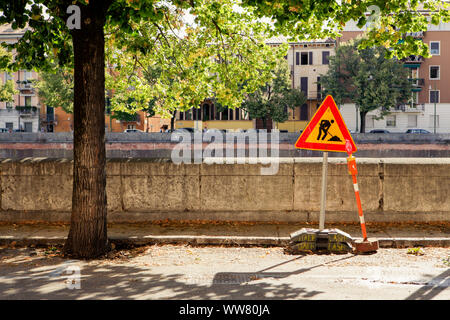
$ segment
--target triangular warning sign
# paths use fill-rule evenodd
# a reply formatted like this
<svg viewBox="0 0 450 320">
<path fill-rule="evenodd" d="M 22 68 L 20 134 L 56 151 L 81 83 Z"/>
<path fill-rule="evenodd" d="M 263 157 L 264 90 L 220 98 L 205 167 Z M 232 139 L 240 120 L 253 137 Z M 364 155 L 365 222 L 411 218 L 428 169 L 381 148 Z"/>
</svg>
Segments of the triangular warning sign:
<svg viewBox="0 0 450 320">
<path fill-rule="evenodd" d="M 296 142 L 295 147 L 301 149 L 342 152 L 353 153 L 357 150 L 356 146 L 346 126 L 334 100 L 331 95 L 328 95 L 323 102 Z"/>
</svg>

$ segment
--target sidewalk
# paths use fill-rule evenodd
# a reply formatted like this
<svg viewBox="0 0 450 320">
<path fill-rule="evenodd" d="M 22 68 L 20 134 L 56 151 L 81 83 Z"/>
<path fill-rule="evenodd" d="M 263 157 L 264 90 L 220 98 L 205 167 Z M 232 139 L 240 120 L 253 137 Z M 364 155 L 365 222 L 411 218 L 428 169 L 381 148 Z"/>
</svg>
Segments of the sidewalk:
<svg viewBox="0 0 450 320">
<path fill-rule="evenodd" d="M 285 246 L 289 241 L 289 234 L 302 228 L 318 228 L 318 225 L 301 223 L 261 223 L 239 222 L 178 221 L 161 221 L 150 223 L 120 224 L 108 224 L 108 235 L 112 242 L 141 245 L 146 244 L 181 244 L 204 245 L 226 245 Z M 425 224 L 416 223 L 388 224 L 367 224 L 368 237 L 379 240 L 380 247 L 389 248 L 423 246 L 450 247 L 450 223 L 439 224 L 435 223 Z M 69 224 L 20 224 L 0 223 L 0 245 L 7 245 L 13 243 L 20 246 L 37 245 L 54 245 L 63 244 L 68 233 Z M 351 235 L 354 240 L 362 238 L 360 224 L 325 224 L 325 228 L 337 228 Z"/>
</svg>

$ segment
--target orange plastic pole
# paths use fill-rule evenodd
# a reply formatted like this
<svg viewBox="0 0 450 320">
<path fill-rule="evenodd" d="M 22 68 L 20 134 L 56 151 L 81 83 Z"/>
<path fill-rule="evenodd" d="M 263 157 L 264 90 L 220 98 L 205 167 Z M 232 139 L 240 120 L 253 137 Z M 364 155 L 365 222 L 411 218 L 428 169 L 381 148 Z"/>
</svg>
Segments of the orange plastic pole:
<svg viewBox="0 0 450 320">
<path fill-rule="evenodd" d="M 365 222 L 360 198 L 359 189 L 356 176 L 357 174 L 356 159 L 350 153 L 347 161 L 349 172 L 352 176 L 353 185 L 357 204 L 361 227 L 363 237 L 363 241 L 367 241 L 367 236 Z"/>
</svg>

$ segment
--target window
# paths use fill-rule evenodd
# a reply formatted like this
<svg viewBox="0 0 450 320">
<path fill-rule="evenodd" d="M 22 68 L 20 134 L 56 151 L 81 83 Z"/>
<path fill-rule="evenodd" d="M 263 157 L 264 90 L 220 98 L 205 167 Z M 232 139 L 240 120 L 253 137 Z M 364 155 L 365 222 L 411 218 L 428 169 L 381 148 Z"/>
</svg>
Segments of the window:
<svg viewBox="0 0 450 320">
<path fill-rule="evenodd" d="M 386 117 L 386 126 L 389 127 L 396 127 L 396 116 L 394 115 L 390 115 Z"/>
<path fill-rule="evenodd" d="M 317 78 L 317 99 L 321 100 L 321 86 L 320 79 L 322 78 L 318 77 Z"/>
<path fill-rule="evenodd" d="M 300 63 L 300 53 L 298 52 L 296 52 L 296 65 L 299 65 Z"/>
<path fill-rule="evenodd" d="M 6 121 L 5 126 L 7 129 L 12 131 L 13 129 L 13 123 L 11 122 L 7 122 Z"/>
<path fill-rule="evenodd" d="M 312 65 L 313 63 L 313 52 L 309 52 L 309 65 Z"/>
<path fill-rule="evenodd" d="M 11 102 L 6 102 L 6 108 L 12 108 L 13 107 L 13 103 Z"/>
<path fill-rule="evenodd" d="M 241 109 L 237 108 L 235 110 L 235 120 L 240 120 L 240 110 Z"/>
<path fill-rule="evenodd" d="M 417 115 L 408 115 L 408 127 L 417 127 Z"/>
<path fill-rule="evenodd" d="M 301 55 L 301 65 L 307 65 L 308 63 L 308 53 L 306 52 L 302 52 Z"/>
<path fill-rule="evenodd" d="M 430 100 L 429 98 L 430 103 L 439 103 L 439 90 L 430 90 Z"/>
<path fill-rule="evenodd" d="M 304 121 L 308 120 L 308 110 L 306 102 L 305 104 L 303 104 L 300 108 L 300 120 L 304 120 Z"/>
<path fill-rule="evenodd" d="M 300 89 L 304 94 L 307 98 L 308 94 L 308 77 L 301 77 L 300 80 Z"/>
<path fill-rule="evenodd" d="M 32 72 L 30 71 L 24 71 L 24 80 L 31 80 L 32 78 Z"/>
<path fill-rule="evenodd" d="M 32 123 L 33 122 L 25 122 L 24 125 L 25 129 L 24 127 L 25 132 L 32 132 L 32 126 L 33 128 Z"/>
<path fill-rule="evenodd" d="M 322 51 L 322 64 L 327 65 L 329 64 L 329 58 L 330 52 L 328 51 Z"/>
<path fill-rule="evenodd" d="M 430 42 L 430 53 L 433 55 L 440 55 L 440 42 Z"/>
<path fill-rule="evenodd" d="M 13 76 L 7 72 L 5 72 L 5 81 L 13 80 Z"/>
<path fill-rule="evenodd" d="M 31 106 L 31 97 L 30 96 L 26 96 L 25 99 L 25 106 Z"/>
<path fill-rule="evenodd" d="M 438 80 L 440 77 L 440 73 L 439 66 L 430 66 L 430 79 Z"/>
</svg>

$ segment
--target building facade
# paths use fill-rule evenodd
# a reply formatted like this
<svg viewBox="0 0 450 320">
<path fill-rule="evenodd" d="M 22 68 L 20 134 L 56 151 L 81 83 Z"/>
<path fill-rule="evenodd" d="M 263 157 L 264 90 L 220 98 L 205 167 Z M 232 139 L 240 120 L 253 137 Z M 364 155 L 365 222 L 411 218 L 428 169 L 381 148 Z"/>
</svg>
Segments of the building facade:
<svg viewBox="0 0 450 320">
<path fill-rule="evenodd" d="M 12 79 L 18 92 L 14 97 L 14 102 L 0 102 L 0 129 L 5 129 L 12 131 L 39 132 L 40 128 L 40 102 L 36 91 L 32 84 L 32 80 L 37 78 L 37 73 L 30 70 L 18 70 L 20 71 L 8 73 L 4 71 L 0 73 L 1 84 Z M 23 35 L 26 30 L 14 30 L 8 25 L 0 25 L 0 42 L 13 43 L 17 42 Z"/>
<path fill-rule="evenodd" d="M 384 119 L 377 120 L 378 111 L 374 111 L 367 114 L 366 119 L 366 132 L 375 129 L 386 129 L 390 132 L 396 132 L 400 133 L 413 128 L 425 129 L 433 133 L 450 133 L 450 23 L 442 23 L 437 26 L 430 24 L 426 32 L 408 33 L 419 41 L 423 41 L 429 46 L 432 57 L 428 58 L 413 55 L 403 60 L 404 67 L 409 69 L 409 77 L 414 87 L 411 94 L 411 100 L 409 104 L 401 105 L 391 111 L 390 115 L 384 117 Z M 345 104 L 340 110 L 349 129 L 358 131 L 361 120 L 354 104 Z M 338 41 L 338 45 L 362 34 L 365 29 L 359 29 L 355 23 L 348 23 L 345 28 L 342 36 Z"/>
</svg>

